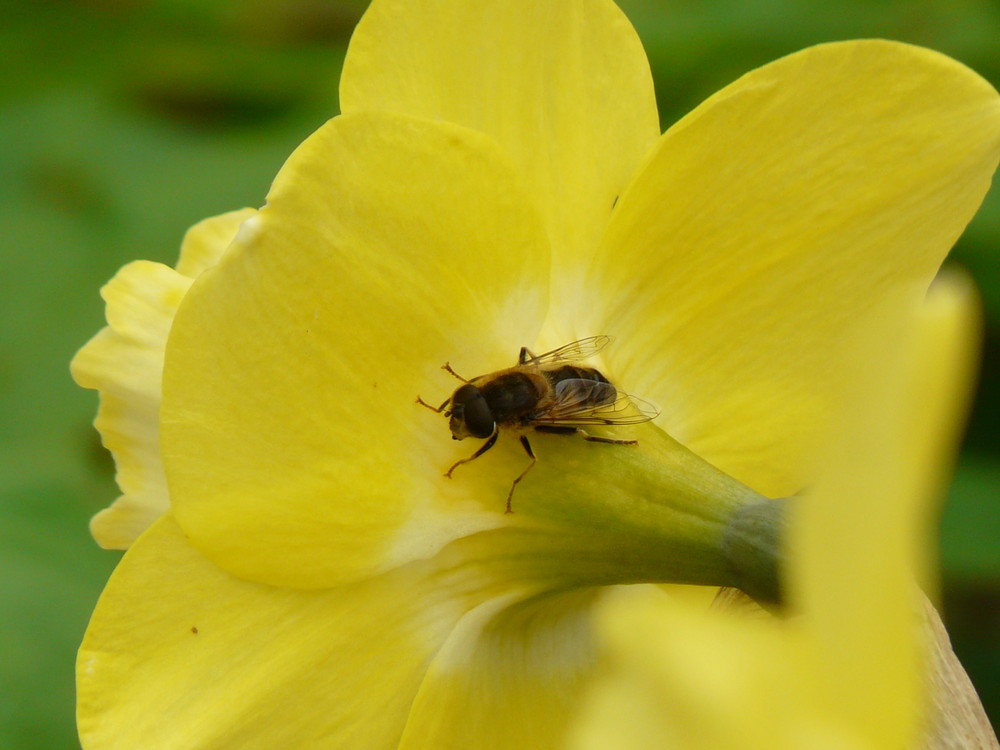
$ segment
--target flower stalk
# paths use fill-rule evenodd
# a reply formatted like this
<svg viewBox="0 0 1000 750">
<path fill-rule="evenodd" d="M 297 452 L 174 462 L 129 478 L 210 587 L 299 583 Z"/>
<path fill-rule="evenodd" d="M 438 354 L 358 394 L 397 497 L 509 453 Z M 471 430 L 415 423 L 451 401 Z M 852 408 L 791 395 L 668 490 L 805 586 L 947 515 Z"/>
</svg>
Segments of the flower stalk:
<svg viewBox="0 0 1000 750">
<path fill-rule="evenodd" d="M 771 501 L 701 458 L 656 426 L 636 431 L 638 446 L 579 445 L 560 437 L 544 442 L 545 460 L 539 462 L 529 487 L 514 497 L 515 516 L 530 516 L 531 523 L 554 524 L 564 533 L 579 533 L 586 542 L 569 542 L 589 558 L 600 556 L 609 567 L 610 583 L 660 582 L 737 587 L 766 602 L 776 601 L 779 540 L 784 506 Z"/>
<path fill-rule="evenodd" d="M 787 526 L 787 515 L 790 502 L 789 498 L 764 501 L 744 506 L 738 509 L 729 520 L 722 541 L 723 553 L 729 563 L 730 585 L 741 590 L 764 606 L 780 604 L 782 600 L 781 569 L 784 558 L 784 532 Z"/>
</svg>

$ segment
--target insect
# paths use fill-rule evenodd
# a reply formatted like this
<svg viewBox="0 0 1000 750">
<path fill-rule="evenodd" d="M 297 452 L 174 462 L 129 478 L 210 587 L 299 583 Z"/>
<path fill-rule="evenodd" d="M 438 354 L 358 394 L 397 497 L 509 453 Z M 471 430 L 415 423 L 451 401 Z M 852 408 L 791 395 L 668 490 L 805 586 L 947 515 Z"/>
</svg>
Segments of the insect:
<svg viewBox="0 0 1000 750">
<path fill-rule="evenodd" d="M 473 461 L 495 445 L 501 429 L 520 431 L 532 428 L 540 432 L 562 434 L 578 434 L 588 441 L 624 445 L 636 444 L 637 440 L 620 440 L 587 434 L 582 427 L 589 425 L 632 425 L 653 420 L 659 413 L 652 405 L 623 393 L 595 368 L 577 364 L 603 350 L 611 341 L 610 336 L 600 335 L 579 340 L 537 356 L 522 346 L 515 366 L 466 380 L 446 363 L 441 367 L 463 382 L 446 401 L 436 408 L 417 397 L 417 403 L 449 418 L 453 440 L 471 437 L 487 440 L 472 456 L 455 462 L 444 475 L 450 477 L 458 466 Z M 512 513 L 511 501 L 515 488 L 535 464 L 536 458 L 527 436 L 522 434 L 519 439 L 531 462 L 514 480 L 506 500 L 506 513 Z"/>
</svg>

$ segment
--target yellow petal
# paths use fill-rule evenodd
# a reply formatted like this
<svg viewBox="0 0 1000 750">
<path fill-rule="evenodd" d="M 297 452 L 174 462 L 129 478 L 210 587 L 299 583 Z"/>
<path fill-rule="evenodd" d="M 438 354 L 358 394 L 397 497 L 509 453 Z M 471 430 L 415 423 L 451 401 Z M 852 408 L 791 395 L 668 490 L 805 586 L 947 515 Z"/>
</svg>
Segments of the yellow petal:
<svg viewBox="0 0 1000 750">
<path fill-rule="evenodd" d="M 441 478 L 454 446 L 440 417 L 414 403 L 418 394 L 438 404 L 457 384 L 439 366 L 458 352 L 473 361 L 513 362 L 519 342 L 532 342 L 545 316 L 549 258 L 544 228 L 512 167 L 489 138 L 462 128 L 380 113 L 363 113 L 335 118 L 307 140 L 282 168 L 259 216 L 244 225 L 224 261 L 197 281 L 178 314 L 167 351 L 162 418 L 163 451 L 176 517 L 197 548 L 225 569 L 252 580 L 307 587 L 324 586 L 374 574 L 415 558 L 428 557 L 452 538 L 503 523 L 502 507 L 477 490 L 474 471 L 465 483 Z"/>
<path fill-rule="evenodd" d="M 679 604 L 659 593 L 648 590 L 609 600 L 599 613 L 598 630 L 605 640 L 610 668 L 599 676 L 579 711 L 570 746 L 577 750 L 621 747 L 636 750 L 664 748 L 711 750 L 769 750 L 781 746 L 778 718 L 789 708 L 790 701 L 781 701 L 778 694 L 767 691 L 782 675 L 793 677 L 787 644 L 774 640 L 775 630 L 752 620 L 738 625 Z M 786 684 L 788 697 L 799 696 L 794 680 Z"/>
<path fill-rule="evenodd" d="M 312 747 L 377 750 L 395 749 L 426 667 L 464 610 L 462 593 L 475 588 L 466 572 L 435 571 L 423 563 L 352 586 L 318 592 L 274 588 L 241 581 L 219 570 L 194 550 L 169 514 L 152 527 L 127 553 L 104 591 L 90 624 L 78 657 L 78 723 L 83 746 L 89 750 L 152 748 L 239 750 Z"/>
<path fill-rule="evenodd" d="M 195 224 L 186 233 L 181 246 L 180 254 L 176 269 L 179 273 L 193 279 L 209 268 L 217 264 L 234 238 L 241 224 L 256 214 L 256 209 L 244 208 L 206 219 Z"/>
<path fill-rule="evenodd" d="M 559 2 L 516 0 L 494 3 L 436 0 L 416 3 L 405 0 L 375 0 L 354 33 L 345 63 L 340 92 L 343 112 L 376 108 L 457 123 L 492 135 L 509 154 L 543 208 L 549 223 L 555 262 L 553 296 L 565 303 L 589 304 L 579 298 L 580 273 L 594 251 L 615 200 L 658 135 L 659 127 L 648 62 L 636 33 L 619 9 L 609 0 L 563 0 Z"/>
<path fill-rule="evenodd" d="M 649 162 L 618 203 L 593 280 L 608 306 L 597 310 L 591 328 L 618 335 L 623 378 L 636 393 L 655 400 L 663 410 L 659 423 L 684 445 L 763 494 L 781 497 L 802 489 L 814 464 L 814 448 L 844 363 L 841 341 L 854 319 L 879 301 L 894 296 L 898 307 L 916 307 L 945 255 L 981 202 L 1000 154 L 1000 98 L 987 82 L 951 59 L 927 50 L 890 42 L 868 41 L 821 45 L 790 56 L 748 74 L 707 101 L 664 134 Z"/>
<path fill-rule="evenodd" d="M 572 705 L 578 700 L 583 680 L 592 666 L 591 606 L 599 594 L 597 589 L 585 590 L 513 601 L 492 600 L 465 616 L 436 655 L 414 701 L 411 716 L 400 743 L 400 750 L 505 750 L 509 748 L 545 750 L 562 746 Z"/>
<path fill-rule="evenodd" d="M 697 750 L 861 750 L 889 746 L 870 744 L 821 702 L 827 698 L 817 677 L 818 653 L 809 648 L 809 642 L 786 623 L 768 619 L 736 619 L 698 611 L 647 591 L 610 600 L 599 612 L 596 627 L 606 646 L 607 662 L 582 702 L 568 744 L 574 750 L 603 750 L 607 748 Z"/>
<path fill-rule="evenodd" d="M 159 414 L 164 350 L 175 313 L 193 278 L 217 261 L 243 221 L 254 213 L 250 208 L 203 220 L 186 233 L 176 271 L 162 264 L 140 261 L 125 266 L 102 290 L 109 324 L 78 352 L 70 366 L 77 384 L 100 391 L 101 403 L 95 424 L 106 447 L 112 452 L 117 468 L 116 478 L 123 495 L 93 518 L 90 531 L 104 548 L 126 549 L 170 505 L 159 450 Z"/>
<path fill-rule="evenodd" d="M 926 580 L 933 556 L 929 548 L 935 500 L 943 469 L 955 449 L 957 418 L 968 396 L 976 341 L 974 294 L 965 278 L 946 277 L 935 283 L 910 335 L 893 341 L 878 333 L 861 342 L 868 350 L 844 376 L 861 384 L 855 391 L 855 410 L 845 410 L 847 436 L 828 454 L 831 469 L 819 484 L 815 496 L 799 508 L 789 541 L 796 565 L 790 571 L 791 592 L 808 618 L 821 651 L 838 655 L 824 666 L 831 704 L 881 746 L 901 746 L 900 738 L 912 737 L 926 698 L 920 672 L 923 646 L 920 642 L 921 603 L 913 586 L 914 571 Z M 861 377 L 857 370 L 874 367 L 880 375 Z"/>
</svg>

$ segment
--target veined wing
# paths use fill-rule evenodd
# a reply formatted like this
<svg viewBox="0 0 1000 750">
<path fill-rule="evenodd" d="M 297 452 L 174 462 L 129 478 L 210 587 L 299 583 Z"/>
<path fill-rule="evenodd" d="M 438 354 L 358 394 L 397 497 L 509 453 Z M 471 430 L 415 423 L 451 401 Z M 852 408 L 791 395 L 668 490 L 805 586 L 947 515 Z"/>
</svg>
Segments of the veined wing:
<svg viewBox="0 0 1000 750">
<path fill-rule="evenodd" d="M 611 342 L 612 338 L 607 335 L 597 335 L 578 340 L 548 352 L 538 355 L 533 355 L 527 358 L 524 364 L 530 364 L 538 366 L 582 361 L 596 354 L 602 350 Z"/>
<path fill-rule="evenodd" d="M 609 425 L 631 425 L 650 421 L 659 415 L 659 410 L 648 402 L 620 391 L 613 384 L 587 379 L 567 379 L 556 384 L 554 403 L 548 405 L 531 418 L 531 423 L 556 426 Z"/>
</svg>

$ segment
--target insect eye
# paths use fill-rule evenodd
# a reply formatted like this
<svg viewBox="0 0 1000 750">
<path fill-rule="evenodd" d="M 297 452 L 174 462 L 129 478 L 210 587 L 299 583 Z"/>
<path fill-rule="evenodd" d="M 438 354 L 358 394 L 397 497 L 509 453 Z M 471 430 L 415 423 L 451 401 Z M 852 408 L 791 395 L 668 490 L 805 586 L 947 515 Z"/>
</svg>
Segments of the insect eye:
<svg viewBox="0 0 1000 750">
<path fill-rule="evenodd" d="M 455 393 L 452 400 L 452 411 L 451 426 L 454 436 L 460 439 L 467 436 L 478 438 L 487 438 L 494 432 L 495 424 L 493 416 L 485 399 L 479 389 L 472 385 L 468 384 L 459 388 Z"/>
</svg>

